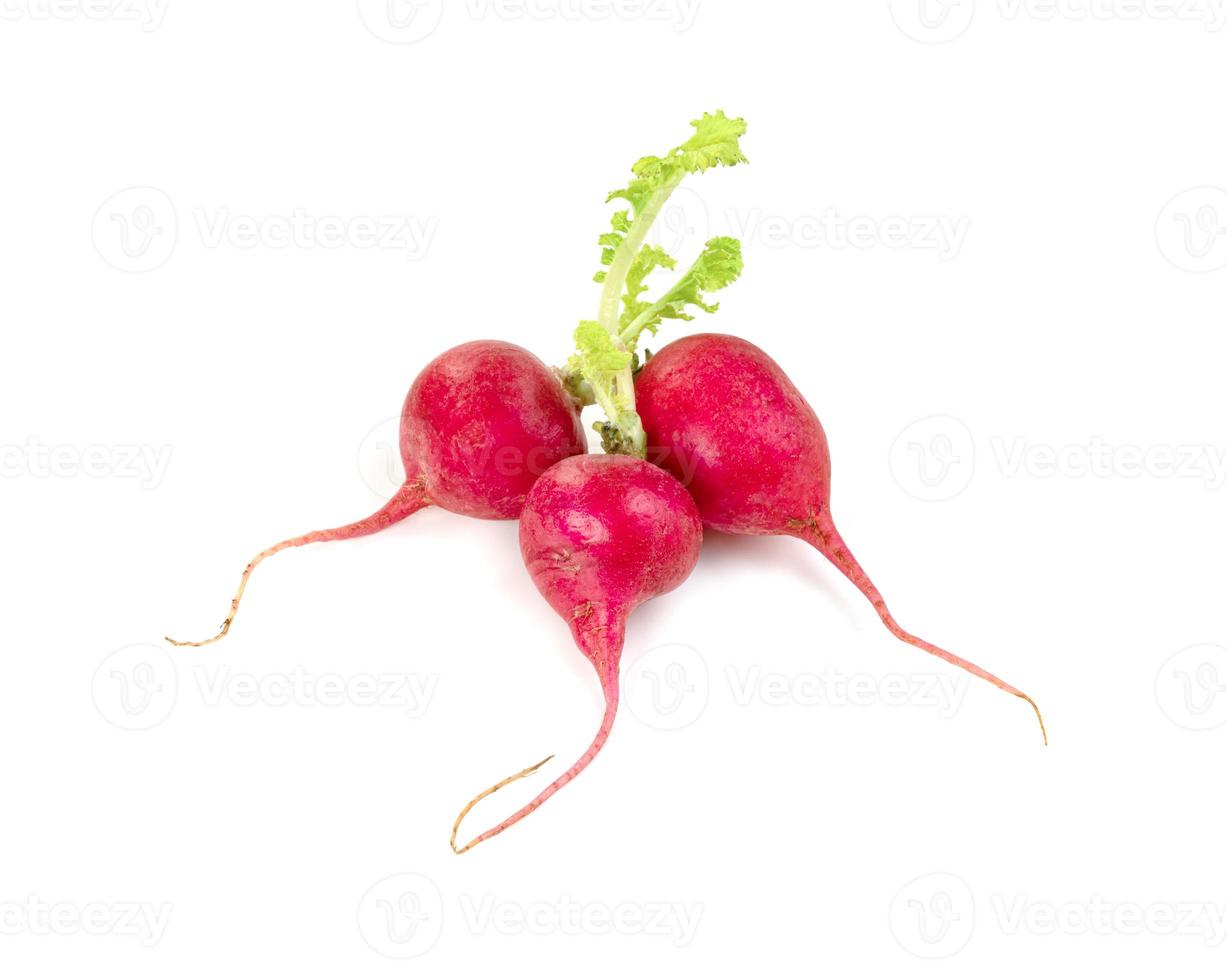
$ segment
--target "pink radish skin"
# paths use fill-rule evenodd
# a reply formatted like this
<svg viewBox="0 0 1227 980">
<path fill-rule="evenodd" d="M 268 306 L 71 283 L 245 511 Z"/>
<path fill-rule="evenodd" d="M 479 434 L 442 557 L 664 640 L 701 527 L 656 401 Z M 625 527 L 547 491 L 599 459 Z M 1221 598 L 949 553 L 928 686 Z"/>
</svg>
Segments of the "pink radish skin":
<svg viewBox="0 0 1227 980">
<path fill-rule="evenodd" d="M 731 534 L 795 536 L 817 548 L 866 596 L 889 631 L 899 639 L 963 669 L 1030 703 L 1045 730 L 1039 710 L 1032 698 L 987 671 L 902 629 L 837 530 L 830 509 L 831 461 L 826 437 L 817 415 L 778 365 L 757 346 L 733 336 L 702 334 L 675 341 L 651 358 L 638 376 L 636 386 L 637 408 L 650 441 L 649 456 L 686 483 L 708 527 Z"/>
<path fill-rule="evenodd" d="M 522 557 L 539 591 L 570 627 L 575 643 L 595 668 L 605 700 L 604 716 L 594 740 L 579 760 L 522 809 L 465 845 L 457 848 L 456 837 L 462 820 L 477 802 L 506 784 L 536 771 L 544 761 L 490 788 L 465 807 L 456 821 L 451 844 L 461 854 L 525 818 L 585 769 L 608 740 L 619 703 L 619 668 L 628 616 L 644 602 L 674 590 L 688 578 L 698 559 L 702 542 L 702 521 L 693 500 L 676 478 L 641 460 L 626 456 L 579 456 L 562 461 L 541 477 L 529 495 L 519 523 Z"/>
<path fill-rule="evenodd" d="M 247 565 L 220 632 L 208 640 L 191 642 L 166 639 L 176 646 L 204 646 L 222 639 L 231 627 L 252 571 L 261 561 L 285 549 L 318 542 L 346 540 L 376 533 L 433 504 L 456 514 L 483 519 L 516 519 L 537 477 L 564 458 L 587 453 L 587 440 L 576 407 L 554 372 L 526 349 L 499 341 L 477 341 L 453 348 L 432 361 L 418 376 L 405 399 L 401 417 L 400 450 L 407 479 L 390 501 L 374 514 L 352 524 L 290 538 L 261 552 Z"/>
</svg>

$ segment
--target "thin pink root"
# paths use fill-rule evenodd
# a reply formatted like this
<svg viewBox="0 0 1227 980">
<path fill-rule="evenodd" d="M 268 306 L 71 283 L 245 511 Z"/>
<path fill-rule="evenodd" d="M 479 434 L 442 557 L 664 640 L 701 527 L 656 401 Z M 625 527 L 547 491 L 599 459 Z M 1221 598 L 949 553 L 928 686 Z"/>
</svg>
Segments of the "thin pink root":
<svg viewBox="0 0 1227 980">
<path fill-rule="evenodd" d="M 792 521 L 791 532 L 809 542 L 836 566 L 870 601 L 888 630 L 902 641 L 927 652 L 972 674 L 1025 701 L 1032 707 L 1039 722 L 1045 746 L 1048 742 L 1044 719 L 1036 702 L 1029 696 L 990 672 L 902 629 L 889 611 L 881 594 L 855 558 L 835 527 L 829 513 L 824 511 L 808 521 Z"/>
<path fill-rule="evenodd" d="M 550 784 L 533 800 L 507 819 L 476 837 L 462 847 L 458 847 L 456 842 L 461 823 L 477 803 L 509 784 L 534 773 L 550 760 L 552 756 L 533 766 L 505 779 L 484 791 L 467 804 L 456 819 L 450 839 L 451 847 L 456 854 L 463 854 L 483 842 L 498 835 L 533 812 L 586 768 L 600 752 L 609 737 L 618 707 L 618 693 L 615 686 L 606 690 L 606 710 L 600 727 L 591 745 L 574 765 Z"/>
<path fill-rule="evenodd" d="M 233 623 L 252 572 L 263 560 L 286 549 L 319 542 L 344 540 L 368 535 L 384 530 L 430 504 L 419 481 L 406 482 L 380 510 L 365 519 L 337 528 L 316 531 L 283 541 L 257 554 L 246 566 L 231 604 L 230 611 L 217 634 L 207 640 L 197 641 L 179 641 L 167 636 L 166 641 L 177 647 L 202 647 L 216 642 L 225 636 Z"/>
</svg>

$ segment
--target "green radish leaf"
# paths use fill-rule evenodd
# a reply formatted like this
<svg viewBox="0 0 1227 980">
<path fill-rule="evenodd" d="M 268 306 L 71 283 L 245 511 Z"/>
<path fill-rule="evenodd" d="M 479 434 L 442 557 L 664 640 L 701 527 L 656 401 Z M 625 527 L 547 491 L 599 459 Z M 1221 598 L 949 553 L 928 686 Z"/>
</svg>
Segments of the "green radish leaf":
<svg viewBox="0 0 1227 980">
<path fill-rule="evenodd" d="M 708 313 L 716 313 L 720 304 L 710 302 L 706 294 L 720 290 L 737 280 L 744 268 L 740 243 L 736 238 L 718 237 L 709 241 L 699 258 L 668 292 L 653 304 L 637 303 L 633 321 L 624 322 L 621 340 L 633 352 L 644 330 L 654 335 L 664 319 L 692 320 L 696 317 L 687 310 L 691 306 Z"/>
</svg>

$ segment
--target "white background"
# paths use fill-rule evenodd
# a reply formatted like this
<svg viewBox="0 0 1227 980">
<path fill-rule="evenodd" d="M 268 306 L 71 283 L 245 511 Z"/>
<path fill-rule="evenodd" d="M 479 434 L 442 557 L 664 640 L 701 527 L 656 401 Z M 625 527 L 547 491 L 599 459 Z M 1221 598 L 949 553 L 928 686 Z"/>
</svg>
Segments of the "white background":
<svg viewBox="0 0 1227 980">
<path fill-rule="evenodd" d="M 1221 847 L 1227 668 L 1223 358 L 1227 243 L 1227 46 L 1222 2 L 993 2 L 602 4 L 596 0 L 427 4 L 397 28 L 382 4 L 3 0 L 1 25 L 0 396 L 3 806 L 0 810 L 0 967 L 7 976 L 550 976 L 868 976 L 1221 975 L 1226 864 Z M 446 846 L 454 814 L 475 792 L 553 751 L 547 772 L 484 803 L 467 826 L 476 833 L 531 796 L 587 745 L 601 712 L 592 671 L 521 569 L 514 527 L 427 511 L 374 539 L 289 551 L 259 568 L 231 637 L 204 651 L 172 651 L 159 637 L 214 630 L 247 557 L 284 536 L 364 516 L 390 488 L 389 423 L 420 366 L 455 342 L 497 336 L 561 362 L 575 322 L 594 313 L 603 199 L 639 156 L 675 146 L 696 114 L 717 107 L 748 118 L 750 165 L 693 180 L 666 216 L 663 240 L 689 261 L 708 234 L 743 236 L 747 269 L 716 317 L 689 326 L 746 335 L 775 355 L 820 413 L 833 448 L 836 517 L 904 625 L 985 665 L 1038 698 L 1050 726 L 1046 750 L 1028 707 L 890 638 L 861 596 L 799 541 L 710 538 L 692 581 L 633 618 L 624 670 L 628 702 L 607 749 L 586 774 L 516 829 L 460 858 Z M 296 214 L 316 231 L 279 238 Z"/>
</svg>

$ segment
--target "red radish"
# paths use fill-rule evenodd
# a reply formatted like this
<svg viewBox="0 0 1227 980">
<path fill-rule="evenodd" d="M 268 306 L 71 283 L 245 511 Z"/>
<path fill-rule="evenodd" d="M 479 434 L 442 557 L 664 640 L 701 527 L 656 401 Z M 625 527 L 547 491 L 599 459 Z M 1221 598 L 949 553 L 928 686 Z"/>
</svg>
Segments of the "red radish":
<svg viewBox="0 0 1227 980">
<path fill-rule="evenodd" d="M 461 822 L 477 802 L 504 786 L 539 769 L 548 759 L 488 789 L 467 805 L 457 819 L 451 838 L 452 849 L 461 854 L 522 820 L 583 771 L 599 753 L 610 733 L 619 704 L 619 667 L 628 616 L 644 602 L 674 590 L 688 578 L 698 559 L 702 541 L 702 521 L 693 500 L 680 483 L 662 470 L 631 456 L 578 456 L 562 461 L 541 477 L 529 495 L 519 524 L 522 558 L 540 592 L 570 626 L 576 644 L 595 668 L 607 708 L 593 743 L 577 762 L 519 811 L 461 848 L 455 842 Z"/>
<path fill-rule="evenodd" d="M 754 344 L 732 336 L 701 334 L 674 341 L 650 359 L 636 380 L 636 406 L 649 439 L 651 457 L 686 482 L 707 526 L 730 534 L 786 534 L 802 539 L 823 553 L 869 600 L 888 629 L 900 639 L 965 670 L 1030 703 L 1044 728 L 1039 709 L 1030 697 L 985 670 L 903 630 L 837 530 L 830 509 L 831 462 L 825 433 L 814 411 L 777 364 Z"/>
<path fill-rule="evenodd" d="M 229 631 L 251 573 L 262 560 L 285 549 L 315 542 L 345 540 L 375 533 L 432 504 L 461 515 L 485 519 L 517 519 L 527 495 L 539 476 L 560 460 L 586 452 L 587 444 L 576 406 L 555 373 L 526 349 L 499 341 L 476 341 L 453 348 L 432 361 L 415 380 L 405 401 L 401 415 L 400 450 L 406 474 L 404 485 L 380 511 L 353 524 L 294 537 L 262 551 L 247 565 L 220 632 L 209 640 L 187 643 L 166 639 L 177 646 L 203 646 L 221 639 Z"/>
</svg>

